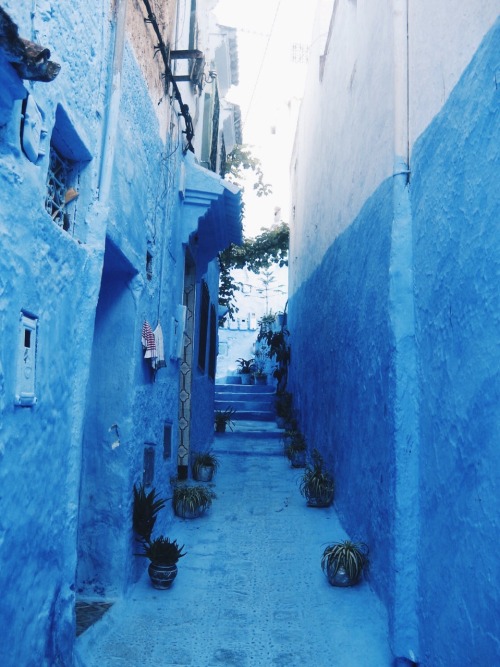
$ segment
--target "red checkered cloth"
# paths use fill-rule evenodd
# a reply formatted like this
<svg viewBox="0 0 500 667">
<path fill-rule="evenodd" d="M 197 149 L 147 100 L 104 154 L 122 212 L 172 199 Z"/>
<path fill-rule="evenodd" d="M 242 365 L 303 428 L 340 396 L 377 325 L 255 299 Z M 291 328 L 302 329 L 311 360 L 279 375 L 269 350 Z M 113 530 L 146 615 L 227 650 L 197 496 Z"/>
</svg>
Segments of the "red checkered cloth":
<svg viewBox="0 0 500 667">
<path fill-rule="evenodd" d="M 146 321 L 144 321 L 142 331 L 142 337 L 141 339 L 143 347 L 145 351 L 144 358 L 150 358 L 154 360 L 157 356 L 156 343 L 155 336 L 151 328 L 150 324 Z"/>
</svg>

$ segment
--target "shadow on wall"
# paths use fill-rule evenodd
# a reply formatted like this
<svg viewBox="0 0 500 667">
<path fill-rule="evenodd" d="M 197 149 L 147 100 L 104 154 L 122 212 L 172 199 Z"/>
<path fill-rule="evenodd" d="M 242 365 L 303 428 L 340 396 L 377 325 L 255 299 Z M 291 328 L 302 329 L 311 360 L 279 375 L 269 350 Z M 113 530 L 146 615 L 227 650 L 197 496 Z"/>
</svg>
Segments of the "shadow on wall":
<svg viewBox="0 0 500 667">
<path fill-rule="evenodd" d="M 92 596 L 104 596 L 123 589 L 127 542 L 121 538 L 124 526 L 128 522 L 129 470 L 130 463 L 122 440 L 127 430 L 126 422 L 130 419 L 132 394 L 125 389 L 132 386 L 129 380 L 130 360 L 134 346 L 135 303 L 128 285 L 136 272 L 111 242 L 107 241 L 101 285 L 96 315 L 89 383 L 84 426 L 78 540 L 77 588 Z"/>
</svg>

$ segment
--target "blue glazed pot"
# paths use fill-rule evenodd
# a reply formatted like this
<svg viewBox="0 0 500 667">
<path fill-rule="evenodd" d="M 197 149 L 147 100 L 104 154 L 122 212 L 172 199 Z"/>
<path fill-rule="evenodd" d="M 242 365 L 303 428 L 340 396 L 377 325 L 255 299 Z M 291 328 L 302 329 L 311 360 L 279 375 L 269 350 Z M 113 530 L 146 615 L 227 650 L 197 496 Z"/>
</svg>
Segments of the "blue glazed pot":
<svg viewBox="0 0 500 667">
<path fill-rule="evenodd" d="M 148 571 L 153 587 L 157 589 L 164 590 L 170 588 L 177 574 L 178 569 L 176 565 L 168 565 L 151 562 L 148 568 Z"/>
</svg>

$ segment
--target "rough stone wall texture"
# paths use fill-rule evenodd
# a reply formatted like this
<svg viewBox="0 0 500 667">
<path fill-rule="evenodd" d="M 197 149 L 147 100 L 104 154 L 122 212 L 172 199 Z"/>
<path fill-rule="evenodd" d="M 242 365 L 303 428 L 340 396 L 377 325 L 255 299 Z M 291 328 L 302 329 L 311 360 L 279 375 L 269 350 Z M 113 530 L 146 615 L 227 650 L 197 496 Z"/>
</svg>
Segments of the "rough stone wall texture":
<svg viewBox="0 0 500 667">
<path fill-rule="evenodd" d="M 2 339 L 0 346 L 1 405 L 1 456 L 0 477 L 2 489 L 1 552 L 0 584 L 2 591 L 0 613 L 4 636 L 0 650 L 0 662 L 5 665 L 70 665 L 74 635 L 74 582 L 81 446 L 81 430 L 91 335 L 99 286 L 102 252 L 96 244 L 83 245 L 56 226 L 44 209 L 48 153 L 38 166 L 28 161 L 21 151 L 19 133 L 21 107 L 19 101 L 9 100 L 9 120 L 0 130 L 1 155 L 0 160 L 1 252 L 0 267 Z M 67 16 L 61 7 L 39 2 L 31 22 L 32 3 L 2 3 L 19 24 L 21 37 L 35 39 L 51 49 L 53 60 L 63 60 L 67 54 L 67 65 L 53 84 L 26 84 L 45 113 L 44 125 L 51 134 L 58 102 L 72 108 L 76 130 L 92 154 L 99 142 L 98 104 L 101 72 L 106 66 L 105 54 L 93 55 L 91 45 L 101 44 L 101 3 L 87 2 L 77 15 Z M 14 407 L 15 380 L 18 357 L 19 315 L 22 308 L 38 317 L 36 388 L 38 402 L 34 408 Z M 103 239 L 104 222 L 91 200 L 96 171 L 92 163 L 86 168 L 89 188 L 78 203 L 81 219 L 92 219 L 94 237 Z M 67 49 L 68 42 L 81 44 L 81 56 L 91 62 L 85 73 L 74 48 Z M 10 66 L 4 64 L 0 73 L 1 82 Z M 78 86 L 73 85 L 79 71 Z"/>
<path fill-rule="evenodd" d="M 141 69 L 142 75 L 147 83 L 148 91 L 156 111 L 163 137 L 166 129 L 169 115 L 169 107 L 165 87 L 165 67 L 161 54 L 156 51 L 158 44 L 158 39 L 151 23 L 145 21 L 148 17 L 146 8 L 143 0 L 129 0 L 127 8 L 127 35 Z M 175 30 L 175 15 L 176 3 L 172 0 L 150 0 L 150 5 L 158 26 L 163 41 L 168 50 L 172 49 L 172 42 Z"/>
<path fill-rule="evenodd" d="M 500 565 L 493 546 L 500 536 L 500 468 L 498 460 L 498 437 L 500 430 L 499 334 L 500 330 L 500 238 L 498 220 L 500 205 L 500 100 L 498 78 L 500 43 L 500 23 L 487 35 L 474 58 L 450 96 L 448 102 L 418 142 L 413 155 L 412 206 L 414 223 L 416 319 L 419 357 L 421 490 L 420 597 L 423 665 L 462 665 L 497 664 L 500 654 L 500 619 L 496 612 Z"/>
<path fill-rule="evenodd" d="M 349 533 L 355 538 L 372 544 L 373 585 L 389 605 L 392 592 L 394 512 L 394 348 L 389 318 L 389 270 L 391 235 L 391 182 L 386 182 L 367 202 L 354 222 L 326 253 L 321 264 L 302 287 L 292 297 L 289 304 L 289 325 L 292 336 L 291 387 L 309 447 L 319 449 L 336 480 L 336 506 Z"/>
<path fill-rule="evenodd" d="M 115 27 L 113 11 L 108 2 L 55 3 L 7 2 L 1 4 L 19 26 L 20 35 L 49 47 L 62 72 L 53 83 L 24 84 L 42 109 L 47 136 L 44 155 L 36 165 L 28 161 L 20 146 L 21 102 L 13 98 L 22 92 L 22 85 L 12 86 L 13 69 L 2 61 L 0 83 L 8 82 L 2 104 L 2 126 L 0 130 L 0 202 L 1 214 L 0 293 L 2 336 L 0 344 L 0 479 L 2 488 L 0 624 L 4 630 L 0 653 L 1 665 L 72 665 L 75 593 L 103 597 L 123 592 L 146 564 L 137 565 L 131 523 L 132 486 L 142 480 L 145 443 L 154 448 L 155 468 L 154 486 L 168 498 L 170 476 L 176 471 L 175 427 L 170 459 L 163 458 L 163 429 L 165 422 L 176 423 L 178 406 L 178 364 L 169 360 L 170 320 L 182 298 L 183 254 L 178 197 L 179 154 L 175 136 L 166 140 L 158 116 L 156 93 L 150 91 L 130 42 L 125 41 L 119 112 L 110 125 L 116 132 L 108 199 L 99 198 L 105 118 L 109 108 L 111 59 Z M 65 140 L 69 126 L 87 160 L 78 185 L 77 214 L 79 232 L 73 236 L 56 225 L 44 209 L 50 140 L 56 119 L 64 119 Z M 20 310 L 24 309 L 38 318 L 36 407 L 14 407 Z M 153 376 L 142 354 L 141 331 L 143 320 L 162 325 L 167 365 Z M 146 251 L 152 256 L 152 279 L 146 276 Z M 157 525 L 168 531 L 168 510 Z"/>
<path fill-rule="evenodd" d="M 412 118 L 429 125 L 410 156 L 411 176 L 409 186 L 402 185 L 405 175 L 390 177 L 394 158 L 395 97 L 392 37 L 384 49 L 370 48 L 370 60 L 362 57 L 366 46 L 351 38 L 356 26 L 378 25 L 367 38 L 372 47 L 383 42 L 393 18 L 387 6 L 375 21 L 370 9 L 355 3 L 335 3 L 337 20 L 320 85 L 312 71 L 302 109 L 292 170 L 295 187 L 290 262 L 291 387 L 309 445 L 320 449 L 335 472 L 337 484 L 336 504 L 349 535 L 370 542 L 372 561 L 370 581 L 388 608 L 394 654 L 430 666 L 494 664 L 498 661 L 498 618 L 486 610 L 495 608 L 500 571 L 491 547 L 498 536 L 499 470 L 494 447 L 499 425 L 498 348 L 499 279 L 498 210 L 499 202 L 498 23 L 478 46 L 493 23 L 491 2 L 475 15 L 470 37 L 459 30 L 464 12 L 440 18 L 440 29 L 450 52 L 439 51 L 446 93 L 442 98 L 433 78 L 421 99 L 415 83 L 424 81 L 426 68 L 431 69 L 435 25 L 427 35 L 423 17 L 410 23 L 410 42 L 428 50 L 413 66 L 409 101 L 410 139 Z M 453 71 L 452 62 L 461 70 L 475 56 L 462 78 Z M 359 81 L 367 82 L 363 90 L 353 91 Z M 419 109 L 420 99 L 427 100 L 427 109 Z"/>
</svg>

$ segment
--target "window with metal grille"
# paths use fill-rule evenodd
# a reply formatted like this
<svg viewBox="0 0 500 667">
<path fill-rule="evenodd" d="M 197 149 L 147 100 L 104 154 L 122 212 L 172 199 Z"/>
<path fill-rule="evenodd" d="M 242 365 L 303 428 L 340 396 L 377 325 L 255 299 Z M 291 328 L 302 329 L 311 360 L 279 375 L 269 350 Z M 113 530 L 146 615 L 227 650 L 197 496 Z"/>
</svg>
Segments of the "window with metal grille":
<svg viewBox="0 0 500 667">
<path fill-rule="evenodd" d="M 54 222 L 65 230 L 74 232 L 74 226 L 76 210 L 76 200 L 78 193 L 74 186 L 78 184 L 79 171 L 77 163 L 66 158 L 62 155 L 51 144 L 50 151 L 50 160 L 47 178 L 47 191 L 45 203 L 45 208 L 50 215 Z"/>
<path fill-rule="evenodd" d="M 202 281 L 201 286 L 201 295 L 200 318 L 199 337 L 198 360 L 198 366 L 203 373 L 205 372 L 206 364 L 207 339 L 208 335 L 208 324 L 210 301 L 209 289 L 205 281 Z"/>
</svg>

